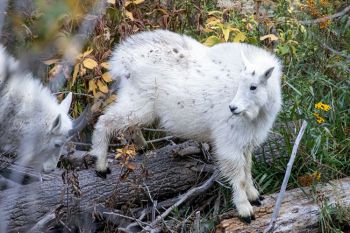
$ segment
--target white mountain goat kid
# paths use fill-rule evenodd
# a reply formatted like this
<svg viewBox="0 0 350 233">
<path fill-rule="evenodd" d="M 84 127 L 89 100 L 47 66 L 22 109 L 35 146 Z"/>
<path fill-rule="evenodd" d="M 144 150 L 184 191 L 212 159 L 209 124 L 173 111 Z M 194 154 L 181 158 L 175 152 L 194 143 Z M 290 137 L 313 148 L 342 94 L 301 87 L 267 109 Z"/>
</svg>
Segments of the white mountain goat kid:
<svg viewBox="0 0 350 233">
<path fill-rule="evenodd" d="M 105 175 L 107 171 L 107 150 L 110 137 L 115 132 L 121 132 L 129 127 L 149 125 L 157 118 L 163 128 L 180 137 L 191 138 L 212 143 L 223 176 L 227 178 L 233 188 L 233 202 L 243 220 L 250 222 L 254 217 L 253 209 L 250 202 L 260 204 L 259 193 L 254 186 L 251 174 L 252 153 L 253 149 L 264 141 L 281 107 L 281 92 L 280 87 L 281 65 L 279 61 L 273 54 L 252 45 L 237 43 L 224 43 L 211 47 L 207 47 L 189 37 L 164 30 L 158 30 L 151 32 L 144 32 L 132 36 L 117 46 L 110 61 L 112 77 L 120 81 L 117 101 L 110 106 L 97 122 L 93 136 L 93 147 L 90 154 L 97 156 L 96 168 L 99 173 Z"/>
<path fill-rule="evenodd" d="M 63 144 L 68 140 L 69 136 L 76 132 L 74 125 L 78 124 L 77 121 L 73 122 L 68 114 L 72 99 L 71 93 L 59 104 L 54 96 L 50 93 L 49 89 L 43 86 L 39 80 L 33 78 L 32 74 L 22 72 L 17 61 L 6 52 L 4 47 L 0 44 L 0 149 L 4 152 L 13 152 L 18 154 L 20 163 L 24 165 L 30 165 L 39 171 L 43 171 L 47 172 L 53 170 L 57 165 Z M 79 123 L 83 120 L 80 118 Z"/>
</svg>

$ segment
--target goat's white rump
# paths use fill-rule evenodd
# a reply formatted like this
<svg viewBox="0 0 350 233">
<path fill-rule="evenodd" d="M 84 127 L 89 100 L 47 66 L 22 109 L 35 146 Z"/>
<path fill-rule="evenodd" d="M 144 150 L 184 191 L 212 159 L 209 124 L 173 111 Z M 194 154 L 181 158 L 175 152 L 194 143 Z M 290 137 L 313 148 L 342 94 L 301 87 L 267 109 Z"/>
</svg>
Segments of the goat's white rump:
<svg viewBox="0 0 350 233">
<path fill-rule="evenodd" d="M 97 122 L 93 136 L 93 147 L 91 153 L 98 158 L 96 167 L 97 171 L 105 172 L 107 168 L 106 156 L 109 140 L 113 132 L 121 132 L 129 127 L 149 125 L 157 118 L 163 128 L 180 137 L 191 138 L 211 143 L 223 176 L 227 178 L 233 188 L 233 201 L 241 217 L 248 222 L 254 218 L 251 202 L 259 203 L 259 193 L 254 187 L 251 172 L 252 149 L 264 141 L 272 125 L 281 106 L 280 80 L 281 72 L 281 66 L 279 61 L 273 54 L 252 45 L 237 43 L 224 43 L 211 47 L 207 47 L 187 36 L 181 35 L 167 31 L 158 30 L 151 32 L 144 32 L 132 36 L 117 46 L 110 60 L 111 72 L 114 79 L 120 81 L 117 101 L 109 107 Z"/>
<path fill-rule="evenodd" d="M 19 162 L 24 165 L 32 165 L 36 170 L 48 172 L 52 170 L 56 167 L 63 144 L 68 140 L 69 132 L 73 127 L 73 123 L 68 114 L 72 99 L 71 93 L 59 104 L 54 96 L 50 93 L 49 89 L 43 86 L 39 80 L 33 78 L 31 74 L 22 72 L 17 61 L 5 51 L 4 47 L 0 44 L 0 149 L 5 152 L 13 152 L 18 154 Z"/>
</svg>

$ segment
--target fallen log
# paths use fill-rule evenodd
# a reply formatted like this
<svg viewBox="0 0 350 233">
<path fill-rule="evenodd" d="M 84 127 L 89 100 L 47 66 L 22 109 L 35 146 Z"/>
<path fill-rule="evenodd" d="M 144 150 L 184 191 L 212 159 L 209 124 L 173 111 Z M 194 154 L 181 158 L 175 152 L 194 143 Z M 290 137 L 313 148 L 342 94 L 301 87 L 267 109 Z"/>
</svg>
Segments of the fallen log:
<svg viewBox="0 0 350 233">
<path fill-rule="evenodd" d="M 97 177 L 93 168 L 94 161 L 83 151 L 74 151 L 73 155 L 69 153 L 68 161 L 75 170 L 74 172 L 70 171 L 59 170 L 48 175 L 42 175 L 40 182 L 38 177 L 29 170 L 27 173 L 21 168 L 16 165 L 0 170 L 0 176 L 9 177 L 5 174 L 10 172 L 18 176 L 24 173 L 27 178 L 21 181 L 22 186 L 4 184 L 3 189 L 0 193 L 0 228 L 2 219 L 9 219 L 8 228 L 10 232 L 25 232 L 32 228 L 43 227 L 46 220 L 45 216 L 53 216 L 52 212 L 59 209 L 55 216 L 64 216 L 56 219 L 56 221 L 67 222 L 67 218 L 76 221 L 69 226 L 78 225 L 81 230 L 83 225 L 98 219 L 94 214 L 104 208 L 109 208 L 113 211 L 127 209 L 141 209 L 151 207 L 150 196 L 159 203 L 159 209 L 167 208 L 178 201 L 177 196 L 200 184 L 203 179 L 214 171 L 215 167 L 208 159 L 213 160 L 207 150 L 208 145 L 190 141 L 181 144 L 168 146 L 136 156 L 133 162 L 135 169 L 132 171 L 121 166 L 117 160 L 113 159 L 112 174 L 105 180 Z M 279 148 L 283 141 L 279 136 L 272 134 L 271 139 L 256 151 L 256 157 L 265 160 L 275 156 L 281 156 Z M 88 231 L 93 231 L 94 226 L 86 226 Z M 115 154 L 109 154 L 109 158 L 114 158 Z"/>
<path fill-rule="evenodd" d="M 87 169 L 78 171 L 69 178 L 65 177 L 65 182 L 62 181 L 61 175 L 62 171 L 47 177 L 41 182 L 35 182 L 16 188 L 10 188 L 0 192 L 1 213 L 2 219 L 9 218 L 9 232 L 25 232 L 46 215 L 61 205 L 66 206 L 67 217 L 71 219 L 80 220 L 83 222 L 87 214 L 90 215 L 95 205 L 101 204 L 107 208 L 120 208 L 124 205 L 135 206 L 143 205 L 149 201 L 150 194 L 154 200 L 163 200 L 174 196 L 184 192 L 201 181 L 201 176 L 205 175 L 206 171 L 212 171 L 212 165 L 207 164 L 201 160 L 194 154 L 201 154 L 201 149 L 200 144 L 192 141 L 189 141 L 178 145 L 170 145 L 154 151 L 151 151 L 141 156 L 136 156 L 134 163 L 135 167 L 133 171 L 123 168 L 115 160 L 112 168 L 112 172 L 107 179 L 102 179 L 96 176 L 94 169 Z M 73 155 L 78 157 L 78 152 Z M 81 159 L 76 159 L 77 164 Z M 84 154 L 80 153 L 80 158 Z M 83 162 L 79 164 L 83 167 Z M 190 158 L 194 156 L 196 159 Z"/>
<path fill-rule="evenodd" d="M 342 179 L 333 181 L 329 184 L 325 185 L 318 185 L 315 192 L 309 186 L 302 189 L 299 188 L 287 191 L 280 210 L 280 215 L 277 219 L 274 232 L 297 232 L 304 233 L 319 232 L 318 223 L 319 222 L 320 208 L 318 204 L 310 197 L 314 197 L 315 200 L 327 200 L 327 204 L 331 205 L 336 203 L 345 206 L 350 207 L 350 176 Z M 220 224 L 217 226 L 216 233 L 222 233 L 245 232 L 254 233 L 263 232 L 268 226 L 270 222 L 273 210 L 278 194 L 271 194 L 273 195 L 266 196 L 260 207 L 255 207 L 255 212 L 256 220 L 249 225 L 240 221 L 234 210 L 227 212 L 220 217 Z"/>
</svg>

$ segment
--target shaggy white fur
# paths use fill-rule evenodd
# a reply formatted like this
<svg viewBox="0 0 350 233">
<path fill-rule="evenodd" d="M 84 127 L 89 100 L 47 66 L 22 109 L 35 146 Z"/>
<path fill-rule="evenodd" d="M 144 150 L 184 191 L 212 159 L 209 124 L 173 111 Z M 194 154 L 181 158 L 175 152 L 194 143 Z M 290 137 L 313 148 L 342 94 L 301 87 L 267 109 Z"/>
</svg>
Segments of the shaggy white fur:
<svg viewBox="0 0 350 233">
<path fill-rule="evenodd" d="M 141 126 L 149 124 L 158 119 L 162 127 L 180 137 L 191 138 L 212 143 L 217 160 L 223 174 L 229 181 L 233 190 L 233 201 L 241 217 L 249 222 L 253 218 L 253 209 L 249 201 L 259 203 L 259 193 L 254 187 L 251 172 L 251 159 L 253 148 L 264 141 L 281 107 L 281 94 L 280 87 L 281 65 L 278 59 L 272 54 L 255 46 L 239 43 L 224 43 L 211 47 L 207 47 L 187 36 L 163 30 L 157 30 L 152 32 L 143 32 L 132 36 L 117 46 L 110 60 L 111 72 L 114 79 L 120 81 L 117 101 L 109 107 L 97 122 L 93 136 L 93 147 L 91 154 L 97 156 L 97 171 L 105 172 L 107 168 L 106 156 L 109 140 L 113 132 L 120 132 L 131 126 Z"/>
<path fill-rule="evenodd" d="M 40 171 L 52 171 L 56 166 L 58 161 L 62 146 L 68 140 L 68 133 L 72 128 L 72 121 L 68 114 L 72 98 L 71 92 L 59 105 L 54 96 L 50 93 L 49 89 L 43 86 L 39 80 L 34 79 L 30 73 L 23 73 L 20 68 L 18 62 L 6 52 L 4 47 L 0 44 L 0 145 L 1 150 L 7 152 L 14 152 L 18 154 L 20 162 L 25 165 L 31 165 Z"/>
</svg>

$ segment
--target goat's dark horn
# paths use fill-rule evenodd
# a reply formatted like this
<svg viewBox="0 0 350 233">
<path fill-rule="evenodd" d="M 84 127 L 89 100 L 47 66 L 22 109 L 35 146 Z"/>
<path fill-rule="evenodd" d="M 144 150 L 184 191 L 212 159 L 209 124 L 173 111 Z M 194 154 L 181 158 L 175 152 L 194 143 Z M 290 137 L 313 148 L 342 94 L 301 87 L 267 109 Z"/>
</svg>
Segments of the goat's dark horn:
<svg viewBox="0 0 350 233">
<path fill-rule="evenodd" d="M 78 133 L 82 131 L 88 123 L 90 116 L 90 106 L 88 105 L 80 115 L 77 119 L 73 120 L 73 127 L 69 132 L 69 136 L 73 136 Z"/>
</svg>

